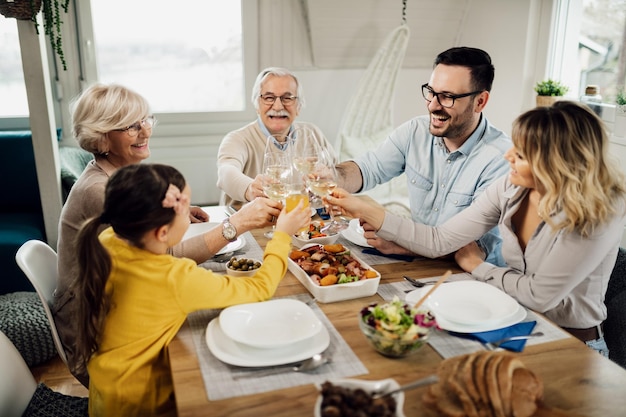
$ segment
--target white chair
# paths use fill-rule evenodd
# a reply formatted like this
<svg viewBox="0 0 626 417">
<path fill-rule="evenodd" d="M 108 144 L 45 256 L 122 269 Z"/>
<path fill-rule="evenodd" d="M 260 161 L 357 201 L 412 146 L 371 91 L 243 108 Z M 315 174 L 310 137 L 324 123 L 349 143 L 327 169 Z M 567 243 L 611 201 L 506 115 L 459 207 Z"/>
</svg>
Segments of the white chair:
<svg viewBox="0 0 626 417">
<path fill-rule="evenodd" d="M 54 302 L 54 292 L 58 281 L 57 258 L 56 252 L 44 242 L 39 240 L 29 240 L 22 245 L 18 250 L 16 254 L 16 262 L 33 285 L 42 303 L 49 322 L 52 335 L 57 351 L 63 361 L 67 366 L 67 358 L 55 324 L 51 309 Z"/>
<path fill-rule="evenodd" d="M 20 353 L 7 336 L 0 331 L 0 380 L 0 416 L 7 417 L 53 416 L 76 417 L 88 417 L 88 398 L 67 395 L 54 391 L 43 383 L 38 384 Z"/>
<path fill-rule="evenodd" d="M 37 384 L 24 360 L 16 348 L 4 333 L 0 331 L 0 368 L 2 371 L 0 378 L 0 415 L 4 417 L 21 417 L 26 409 L 31 399 L 37 388 Z"/>
</svg>

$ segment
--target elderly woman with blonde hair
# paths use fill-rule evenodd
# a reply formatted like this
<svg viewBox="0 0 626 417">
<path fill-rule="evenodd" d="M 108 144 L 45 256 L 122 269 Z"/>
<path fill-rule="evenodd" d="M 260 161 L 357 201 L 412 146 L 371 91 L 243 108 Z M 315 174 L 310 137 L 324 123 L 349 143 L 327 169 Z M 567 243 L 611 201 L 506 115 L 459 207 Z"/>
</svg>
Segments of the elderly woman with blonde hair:
<svg viewBox="0 0 626 417">
<path fill-rule="evenodd" d="M 105 187 L 109 177 L 121 167 L 139 163 L 150 156 L 149 143 L 156 121 L 145 98 L 129 88 L 114 84 L 93 84 L 73 101 L 72 123 L 74 135 L 80 147 L 94 155 L 94 159 L 89 163 L 70 191 L 61 213 L 57 246 L 59 280 L 55 293 L 55 304 L 53 310 L 56 325 L 68 358 L 70 370 L 84 386 L 88 386 L 88 376 L 75 370 L 75 348 L 76 326 L 75 320 L 77 305 L 73 286 L 78 275 L 78 264 L 76 258 L 76 235 L 84 222 L 102 211 L 104 203 Z M 204 233 L 185 240 L 172 248 L 171 253 L 177 257 L 187 257 L 199 263 L 206 261 L 237 236 L 255 228 L 267 227 L 271 224 L 270 219 L 278 216 L 281 211 L 268 204 L 269 199 L 259 198 L 244 206 L 229 218 L 229 230 L 234 231 L 231 235 L 224 234 L 222 225 L 217 226 Z M 191 222 L 208 221 L 208 215 L 198 207 L 191 207 Z"/>
<path fill-rule="evenodd" d="M 591 347 L 606 355 L 608 351 L 602 334 L 602 324 L 606 317 L 604 299 L 626 221 L 626 184 L 621 171 L 609 158 L 608 138 L 601 120 L 586 107 L 567 101 L 560 101 L 551 107 L 539 107 L 526 112 L 515 120 L 512 131 L 513 147 L 504 155 L 510 165 L 510 173 L 493 183 L 471 206 L 437 227 L 426 226 L 391 214 L 341 190 L 336 190 L 328 202 L 340 206 L 344 212 L 369 224 L 380 237 L 395 241 L 421 255 L 435 257 L 455 252 L 456 262 L 475 279 L 492 285 L 506 292 L 528 308 L 540 312 Z M 473 241 L 498 224 L 503 241 L 502 254 L 507 266 L 500 267 L 487 263 L 481 250 Z"/>
</svg>

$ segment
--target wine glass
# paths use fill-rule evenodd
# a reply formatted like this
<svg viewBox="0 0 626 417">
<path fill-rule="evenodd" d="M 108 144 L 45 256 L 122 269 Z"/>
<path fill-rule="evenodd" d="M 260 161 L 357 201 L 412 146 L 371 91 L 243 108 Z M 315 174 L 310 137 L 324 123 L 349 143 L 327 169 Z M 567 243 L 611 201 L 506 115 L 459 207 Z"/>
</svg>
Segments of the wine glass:
<svg viewBox="0 0 626 417">
<path fill-rule="evenodd" d="M 335 167 L 335 162 L 326 149 L 318 148 L 318 157 L 316 162 L 312 171 L 308 176 L 308 186 L 312 193 L 321 198 L 325 196 L 331 195 L 333 190 L 337 187 L 337 173 Z M 349 221 L 342 216 L 338 219 L 334 216 L 332 208 L 328 207 L 328 212 L 331 218 L 331 222 L 320 230 L 329 234 L 335 234 L 349 227 Z"/>
<path fill-rule="evenodd" d="M 280 202 L 284 204 L 285 197 L 287 196 L 287 184 L 291 171 L 291 159 L 289 153 L 285 151 L 276 145 L 274 136 L 268 136 L 264 153 L 263 168 L 261 178 L 263 189 L 266 196 L 272 200 Z M 272 225 L 272 230 L 263 234 L 266 238 L 272 238 L 275 225 Z"/>
<path fill-rule="evenodd" d="M 320 145 L 320 140 L 316 135 L 315 131 L 307 127 L 298 127 L 291 132 L 289 136 L 289 144 L 288 148 L 291 155 L 291 159 L 294 167 L 302 176 L 304 182 L 306 183 L 309 175 L 313 170 L 318 159 Z M 311 206 L 316 209 L 324 207 L 322 200 L 307 188 L 310 194 Z"/>
</svg>

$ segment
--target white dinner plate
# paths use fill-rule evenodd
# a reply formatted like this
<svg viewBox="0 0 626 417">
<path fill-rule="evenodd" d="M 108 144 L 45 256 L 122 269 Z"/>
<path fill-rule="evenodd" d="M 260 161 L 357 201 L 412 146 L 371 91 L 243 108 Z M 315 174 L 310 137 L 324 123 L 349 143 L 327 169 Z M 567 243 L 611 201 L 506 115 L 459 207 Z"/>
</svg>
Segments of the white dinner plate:
<svg viewBox="0 0 626 417">
<path fill-rule="evenodd" d="M 430 299 L 435 293 L 443 288 L 441 285 L 423 304 L 432 311 L 439 327 L 445 330 L 463 333 L 471 333 L 495 330 L 502 328 L 507 327 L 522 321 L 526 317 L 527 313 L 526 309 L 522 305 L 517 304 L 516 310 L 511 315 L 500 320 L 494 320 L 486 321 L 481 323 L 467 324 L 460 323 L 449 320 L 446 316 L 437 313 L 430 305 Z M 409 304 L 414 304 L 430 289 L 427 287 L 412 291 L 406 295 L 405 301 Z M 444 284 L 447 286 L 454 284 L 454 282 Z"/>
<path fill-rule="evenodd" d="M 220 322 L 222 330 L 227 336 L 237 342 L 258 348 L 275 348 L 293 344 L 312 337 L 320 331 L 323 325 L 308 305 L 300 300 L 288 299 L 278 299 L 260 302 L 236 305 L 226 308 L 220 313 Z"/>
<path fill-rule="evenodd" d="M 438 288 L 429 298 L 428 303 L 432 311 L 438 316 L 459 324 L 470 325 L 485 324 L 505 320 L 517 312 L 519 304 L 514 298 L 494 286 L 475 280 L 460 281 L 448 283 Z"/>
<path fill-rule="evenodd" d="M 321 330 L 313 337 L 288 346 L 274 349 L 264 349 L 256 348 L 236 342 L 228 337 L 222 330 L 220 325 L 219 316 L 208 323 L 206 334 L 206 342 L 210 351 L 218 360 L 231 365 L 245 367 L 253 367 L 276 366 L 301 361 L 324 351 L 329 346 L 330 340 L 330 336 L 326 328 L 323 325 Z"/>
<path fill-rule="evenodd" d="M 363 234 L 363 230 L 359 223 L 359 219 L 352 219 L 349 223 L 349 227 L 341 231 L 342 235 L 348 240 L 353 243 L 359 246 L 372 248 L 372 246 L 368 244 L 366 239 Z"/>
<path fill-rule="evenodd" d="M 204 233 L 217 226 L 220 226 L 220 223 L 210 222 L 205 222 L 201 223 L 194 223 L 190 224 L 188 229 L 182 239 L 185 240 L 190 238 Z M 246 242 L 243 237 L 239 236 L 235 241 L 229 243 L 214 255 L 220 255 L 238 250 L 244 247 Z"/>
<path fill-rule="evenodd" d="M 233 252 L 242 248 L 245 246 L 245 239 L 240 236 L 234 241 L 229 243 L 219 251 L 217 252 L 215 256 L 221 255 L 226 253 Z"/>
</svg>

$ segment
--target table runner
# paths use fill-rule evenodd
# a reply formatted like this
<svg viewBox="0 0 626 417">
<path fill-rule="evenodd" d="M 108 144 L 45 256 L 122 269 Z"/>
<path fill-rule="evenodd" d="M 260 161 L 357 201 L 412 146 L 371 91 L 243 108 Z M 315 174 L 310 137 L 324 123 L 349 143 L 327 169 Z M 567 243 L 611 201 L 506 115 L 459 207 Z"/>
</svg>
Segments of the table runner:
<svg viewBox="0 0 626 417">
<path fill-rule="evenodd" d="M 254 370 L 242 367 L 232 366 L 219 361 L 208 349 L 205 339 L 207 324 L 222 311 L 217 309 L 200 311 L 190 314 L 188 318 L 208 399 L 216 400 L 271 391 L 306 384 L 322 383 L 328 380 L 333 380 L 367 374 L 368 370 L 338 332 L 317 304 L 313 303 L 311 307 L 315 314 L 319 318 L 330 334 L 330 345 L 325 351 L 331 356 L 332 362 L 308 373 L 298 373 L 287 369 L 278 374 L 259 377 L 254 377 Z M 288 297 L 305 302 L 311 300 L 310 294 L 301 294 Z M 251 373 L 249 378 L 245 373 Z"/>
<path fill-rule="evenodd" d="M 486 349 L 480 342 L 450 335 L 446 330 L 432 332 L 427 342 L 444 358 L 447 358 Z M 530 310 L 527 309 L 527 315 L 523 322 L 536 321 L 537 323 L 533 331 L 540 331 L 544 333 L 544 336 L 529 339 L 525 345 L 534 345 L 542 343 L 550 342 L 570 337 L 569 333 L 566 332 L 542 316 Z M 406 296 L 405 290 L 415 288 L 406 282 L 395 282 L 397 283 L 383 284 L 379 285 L 378 293 L 385 301 L 391 301 L 395 295 L 402 299 Z M 450 278 L 454 280 L 468 279 L 471 275 L 464 273 L 459 274 L 453 274 Z M 431 280 L 435 280 L 440 277 L 432 277 Z"/>
</svg>

